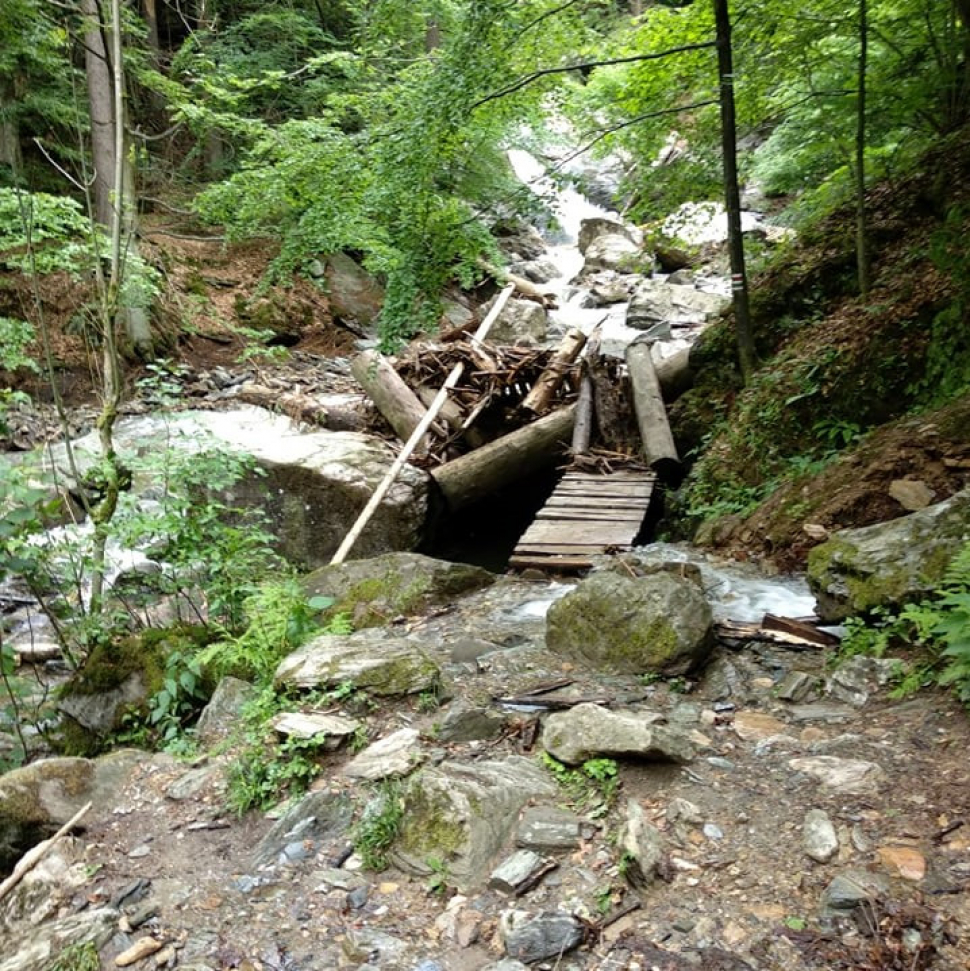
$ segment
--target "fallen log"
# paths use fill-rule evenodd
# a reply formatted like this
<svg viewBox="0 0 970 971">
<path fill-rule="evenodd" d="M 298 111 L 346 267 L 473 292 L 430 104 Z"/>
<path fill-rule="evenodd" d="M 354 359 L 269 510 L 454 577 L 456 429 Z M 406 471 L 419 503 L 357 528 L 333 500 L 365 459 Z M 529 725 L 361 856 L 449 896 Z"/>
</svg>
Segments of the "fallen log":
<svg viewBox="0 0 970 971">
<path fill-rule="evenodd" d="M 426 409 L 386 358 L 376 351 L 368 350 L 358 355 L 351 364 L 352 374 L 402 441 L 406 442 L 425 417 Z M 419 441 L 417 449 L 427 446 Z"/>
<path fill-rule="evenodd" d="M 501 268 L 496 267 L 484 260 L 480 260 L 478 265 L 500 283 L 505 284 L 513 284 L 516 291 L 526 298 L 537 302 L 547 309 L 555 309 L 557 305 L 555 295 L 550 292 L 543 292 L 537 285 L 526 279 Z"/>
<path fill-rule="evenodd" d="M 662 390 L 664 402 L 670 404 L 693 386 L 694 374 L 689 362 L 690 348 L 683 349 L 664 359 L 655 365 L 656 373 Z"/>
<path fill-rule="evenodd" d="M 266 386 L 253 383 L 246 383 L 240 386 L 235 396 L 239 401 L 265 408 L 271 411 L 282 413 L 295 420 L 334 431 L 363 431 L 366 423 L 360 410 L 352 407 L 338 408 L 323 404 L 305 395 L 277 390 Z"/>
<path fill-rule="evenodd" d="M 766 613 L 762 621 L 762 627 L 768 631 L 781 632 L 796 636 L 808 642 L 824 647 L 837 645 L 841 642 L 838 636 L 820 629 L 812 623 L 797 619 Z"/>
<path fill-rule="evenodd" d="M 579 355 L 588 340 L 586 336 L 579 328 L 573 328 L 566 334 L 550 361 L 522 403 L 522 408 L 536 415 L 542 415 L 548 410 L 551 402 L 566 376 L 571 365 Z"/>
<path fill-rule="evenodd" d="M 625 357 L 630 376 L 637 422 L 641 438 L 643 450 L 649 465 L 666 481 L 677 483 L 682 476 L 682 468 L 670 428 L 656 371 L 652 359 L 650 346 L 643 342 L 634 342 L 627 347 Z"/>
<path fill-rule="evenodd" d="M 452 512 L 486 497 L 498 489 L 553 464 L 561 454 L 570 438 L 575 417 L 575 404 L 554 412 L 433 470 L 431 475 Z"/>
<path fill-rule="evenodd" d="M 459 381 L 464 370 L 464 364 L 458 364 L 453 369 L 434 400 L 392 464 L 331 560 L 332 566 L 343 562 L 406 462 L 428 430 L 448 398 L 448 393 Z M 513 291 L 510 285 L 500 294 L 493 307 L 472 338 L 477 342 L 483 340 Z"/>
<path fill-rule="evenodd" d="M 478 448 L 486 440 L 477 429 L 466 427 L 466 416 L 454 400 L 450 399 L 445 402 L 440 413 L 451 429 L 466 441 L 471 448 Z M 433 403 L 437 394 L 436 390 L 423 385 L 416 389 L 417 396 L 426 407 L 430 407 Z"/>
</svg>

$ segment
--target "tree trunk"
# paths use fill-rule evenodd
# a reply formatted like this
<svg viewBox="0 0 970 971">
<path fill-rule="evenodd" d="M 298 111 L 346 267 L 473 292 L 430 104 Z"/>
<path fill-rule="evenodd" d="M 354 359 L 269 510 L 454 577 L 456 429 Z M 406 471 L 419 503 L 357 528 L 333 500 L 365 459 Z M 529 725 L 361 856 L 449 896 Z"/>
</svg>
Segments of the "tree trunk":
<svg viewBox="0 0 970 971">
<path fill-rule="evenodd" d="M 868 21 L 867 0 L 859 0 L 859 46 L 857 107 L 855 151 L 856 213 L 856 248 L 859 295 L 866 297 L 870 289 L 870 259 L 866 204 L 865 167 L 867 71 L 868 39 Z"/>
<path fill-rule="evenodd" d="M 648 464 L 665 481 L 678 483 L 682 475 L 681 465 L 669 424 L 658 378 L 654 367 L 650 346 L 645 342 L 634 342 L 627 347 L 625 356 L 633 392 L 634 405 L 644 453 Z"/>
<path fill-rule="evenodd" d="M 664 401 L 669 404 L 674 401 L 693 386 L 694 373 L 690 365 L 690 348 L 684 348 L 655 364 L 655 369 L 663 394 Z"/>
<path fill-rule="evenodd" d="M 565 336 L 547 366 L 543 371 L 522 403 L 521 408 L 539 416 L 547 411 L 556 393 L 564 380 L 569 369 L 587 342 L 586 335 L 579 328 L 573 328 Z"/>
<path fill-rule="evenodd" d="M 731 39 L 731 25 L 728 0 L 713 0 L 716 24 L 720 96 L 724 190 L 728 222 L 728 244 L 732 277 L 732 287 L 736 337 L 742 377 L 745 384 L 749 382 L 756 365 L 756 358 L 750 312 L 741 221 L 740 193 L 738 183 L 733 58 Z"/>
<path fill-rule="evenodd" d="M 16 112 L 16 99 L 15 84 L 5 78 L 0 78 L 0 166 L 9 167 L 14 180 L 22 173 L 22 163 L 19 122 Z"/>
<path fill-rule="evenodd" d="M 432 471 L 431 475 L 445 499 L 449 510 L 453 512 L 485 498 L 499 489 L 553 464 L 566 448 L 571 435 L 575 413 L 575 405 L 569 405 Z"/>
</svg>

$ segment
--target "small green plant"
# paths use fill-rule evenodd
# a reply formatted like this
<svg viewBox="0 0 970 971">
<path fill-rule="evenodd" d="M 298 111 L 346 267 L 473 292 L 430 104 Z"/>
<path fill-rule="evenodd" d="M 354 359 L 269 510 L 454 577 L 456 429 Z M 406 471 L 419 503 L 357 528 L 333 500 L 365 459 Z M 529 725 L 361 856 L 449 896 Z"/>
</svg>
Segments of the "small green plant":
<svg viewBox="0 0 970 971">
<path fill-rule="evenodd" d="M 388 862 L 388 852 L 400 830 L 404 815 L 404 804 L 399 783 L 394 780 L 387 780 L 378 786 L 374 797 L 365 807 L 360 819 L 352 831 L 352 842 L 355 850 L 367 868 L 377 871 L 386 869 Z"/>
<path fill-rule="evenodd" d="M 45 966 L 44 971 L 100 971 L 101 964 L 96 944 L 92 940 L 87 942 L 70 944 L 58 953 L 56 957 Z"/>
<path fill-rule="evenodd" d="M 241 816 L 251 809 L 264 809 L 277 803 L 285 797 L 294 797 L 305 791 L 320 772 L 319 757 L 326 739 L 318 736 L 308 739 L 291 736 L 275 746 L 250 746 L 231 764 L 228 777 L 227 807 Z"/>
<path fill-rule="evenodd" d="M 443 896 L 447 893 L 450 876 L 449 869 L 447 863 L 438 857 L 434 856 L 429 856 L 425 862 L 431 871 L 431 875 L 428 881 L 427 886 L 428 893 L 432 895 Z"/>
<path fill-rule="evenodd" d="M 577 769 L 571 769 L 548 753 L 542 753 L 539 758 L 541 762 L 552 774 L 561 788 L 566 792 L 571 803 L 582 808 L 593 818 L 598 818 L 606 814 L 615 802 L 619 786 L 618 765 L 614 760 L 603 758 L 587 760 Z"/>
<path fill-rule="evenodd" d="M 793 915 L 785 917 L 784 923 L 787 928 L 797 931 L 804 930 L 808 924 L 803 917 Z"/>
<path fill-rule="evenodd" d="M 186 724 L 196 716 L 208 698 L 203 686 L 201 667 L 198 657 L 178 650 L 173 650 L 166 659 L 166 667 L 163 687 L 150 698 L 148 721 L 157 733 L 163 747 L 174 744 L 184 731 Z"/>
<path fill-rule="evenodd" d="M 607 885 L 597 889 L 595 892 L 596 910 L 599 915 L 604 916 L 610 912 L 614 905 L 616 898 L 612 885 Z"/>
</svg>

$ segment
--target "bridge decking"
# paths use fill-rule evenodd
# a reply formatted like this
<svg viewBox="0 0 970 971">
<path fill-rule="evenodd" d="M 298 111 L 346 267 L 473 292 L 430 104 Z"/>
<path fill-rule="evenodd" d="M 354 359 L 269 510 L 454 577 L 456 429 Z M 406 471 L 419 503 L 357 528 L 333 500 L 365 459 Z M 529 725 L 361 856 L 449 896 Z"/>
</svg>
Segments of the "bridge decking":
<svg viewBox="0 0 970 971">
<path fill-rule="evenodd" d="M 590 567 L 593 555 L 629 550 L 642 526 L 651 498 L 656 478 L 653 472 L 619 471 L 601 475 L 577 472 L 567 472 L 546 503 L 520 539 L 509 561 L 512 568 L 537 567 L 541 569 L 571 571 Z"/>
</svg>

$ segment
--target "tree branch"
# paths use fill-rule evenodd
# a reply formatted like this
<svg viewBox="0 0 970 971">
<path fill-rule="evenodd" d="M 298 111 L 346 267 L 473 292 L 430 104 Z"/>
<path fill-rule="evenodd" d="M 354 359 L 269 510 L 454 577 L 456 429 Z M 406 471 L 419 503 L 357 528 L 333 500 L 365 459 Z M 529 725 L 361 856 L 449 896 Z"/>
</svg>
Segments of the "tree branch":
<svg viewBox="0 0 970 971">
<path fill-rule="evenodd" d="M 569 73 L 578 70 L 586 70 L 592 68 L 660 59 L 682 53 L 715 47 L 715 40 L 679 46 L 662 51 L 625 57 L 576 63 L 562 67 L 541 69 L 525 76 L 507 87 L 486 95 L 468 107 L 471 112 L 485 104 L 509 95 L 544 77 L 557 74 Z"/>
</svg>

